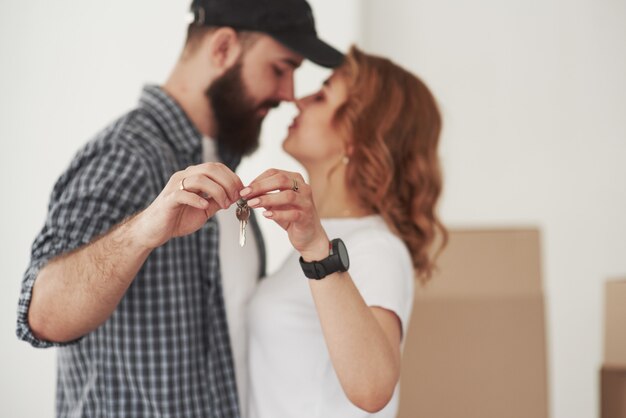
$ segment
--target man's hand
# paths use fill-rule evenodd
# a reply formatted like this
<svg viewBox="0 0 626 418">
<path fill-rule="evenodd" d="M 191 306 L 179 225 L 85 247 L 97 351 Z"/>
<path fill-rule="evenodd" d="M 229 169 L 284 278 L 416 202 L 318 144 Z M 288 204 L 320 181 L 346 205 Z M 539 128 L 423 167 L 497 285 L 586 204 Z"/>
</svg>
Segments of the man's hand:
<svg viewBox="0 0 626 418">
<path fill-rule="evenodd" d="M 211 217 L 219 210 L 227 208 L 239 199 L 239 191 L 243 188 L 243 184 L 237 175 L 224 165 L 219 163 L 205 163 L 191 167 L 173 174 L 165 187 L 152 204 L 138 215 L 135 221 L 136 230 L 138 239 L 146 248 L 153 249 L 162 245 L 171 238 L 182 236 L 195 232 Z"/>
<path fill-rule="evenodd" d="M 152 250 L 172 238 L 189 234 L 197 230 L 221 208 L 226 208 L 239 198 L 239 192 L 243 187 L 239 178 L 226 166 L 216 163 L 207 163 L 188 168 L 173 175 L 159 195 L 148 208 L 112 229 L 107 233 L 80 249 L 53 259 L 39 273 L 33 288 L 33 294 L 27 319 L 35 336 L 48 341 L 64 342 L 73 340 L 95 329 L 109 318 Z"/>
</svg>

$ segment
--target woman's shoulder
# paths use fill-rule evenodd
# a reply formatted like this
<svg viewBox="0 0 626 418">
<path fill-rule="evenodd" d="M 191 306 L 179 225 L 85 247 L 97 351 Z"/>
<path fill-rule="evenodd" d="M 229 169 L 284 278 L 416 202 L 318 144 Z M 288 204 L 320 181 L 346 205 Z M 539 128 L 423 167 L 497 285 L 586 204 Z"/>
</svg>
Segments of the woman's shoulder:
<svg viewBox="0 0 626 418">
<path fill-rule="evenodd" d="M 362 257 L 371 257 L 379 261 L 385 259 L 395 263 L 400 263 L 405 266 L 410 270 L 411 263 L 411 259 L 409 251 L 403 240 L 392 231 L 381 216 L 377 215 L 373 215 L 361 218 L 354 218 L 341 222 L 331 221 L 327 233 L 335 235 L 330 238 L 338 237 L 342 239 L 346 245 L 351 256 Z M 344 225 L 336 225 L 342 223 Z"/>
<path fill-rule="evenodd" d="M 342 237 L 346 245 L 350 260 L 350 266 L 349 270 L 353 281 L 368 305 L 385 307 L 397 313 L 403 321 L 407 320 L 413 293 L 415 276 L 409 251 L 403 240 L 396 235 L 388 226 L 381 217 L 374 217 L 361 221 L 359 227 L 354 228 L 351 232 Z"/>
<path fill-rule="evenodd" d="M 346 239 L 353 241 L 357 244 L 366 245 L 370 242 L 375 242 L 379 244 L 385 244 L 391 246 L 398 246 L 405 247 L 404 242 L 392 231 L 384 220 L 380 215 L 372 215 L 363 218 L 359 218 L 359 223 L 346 235 Z"/>
</svg>

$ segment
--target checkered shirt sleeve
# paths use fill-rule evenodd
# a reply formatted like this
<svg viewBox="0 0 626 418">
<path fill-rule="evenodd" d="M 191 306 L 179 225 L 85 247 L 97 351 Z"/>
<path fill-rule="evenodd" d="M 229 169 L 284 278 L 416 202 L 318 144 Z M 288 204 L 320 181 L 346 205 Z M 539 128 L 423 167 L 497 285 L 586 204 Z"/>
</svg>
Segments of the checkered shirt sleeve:
<svg viewBox="0 0 626 418">
<path fill-rule="evenodd" d="M 138 108 L 113 123 L 80 151 L 54 187 L 45 224 L 33 244 L 30 264 L 24 276 L 18 305 L 17 336 L 36 347 L 58 347 L 56 414 L 61 417 L 186 417 L 239 418 L 236 383 L 221 285 L 218 223 L 211 218 L 198 232 L 171 240 L 151 253 L 109 319 L 95 330 L 70 343 L 61 344 L 40 340 L 34 336 L 28 324 L 28 311 L 37 274 L 50 260 L 88 244 L 128 217 L 143 209 L 155 199 L 173 173 L 201 161 L 201 136 L 179 106 L 157 86 L 149 86 L 144 91 Z"/>
</svg>

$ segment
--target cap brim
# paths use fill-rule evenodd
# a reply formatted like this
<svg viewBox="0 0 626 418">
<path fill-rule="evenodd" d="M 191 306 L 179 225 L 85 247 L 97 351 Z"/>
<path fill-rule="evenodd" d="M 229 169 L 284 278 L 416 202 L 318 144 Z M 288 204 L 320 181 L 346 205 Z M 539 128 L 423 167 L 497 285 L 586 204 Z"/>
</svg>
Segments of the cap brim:
<svg viewBox="0 0 626 418">
<path fill-rule="evenodd" d="M 271 36 L 289 48 L 303 56 L 305 58 L 321 66 L 328 68 L 335 68 L 341 65 L 344 60 L 344 55 L 340 52 L 315 36 L 316 35 L 286 34 L 280 34 L 270 33 Z"/>
</svg>

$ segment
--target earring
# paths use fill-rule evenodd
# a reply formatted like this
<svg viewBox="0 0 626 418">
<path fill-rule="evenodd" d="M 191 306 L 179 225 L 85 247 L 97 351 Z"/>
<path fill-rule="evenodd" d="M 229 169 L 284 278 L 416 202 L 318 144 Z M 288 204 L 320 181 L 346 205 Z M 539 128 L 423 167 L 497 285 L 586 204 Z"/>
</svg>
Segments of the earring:
<svg viewBox="0 0 626 418">
<path fill-rule="evenodd" d="M 349 163 L 349 157 L 345 155 L 342 158 L 342 162 L 345 166 L 346 165 Z"/>
</svg>

